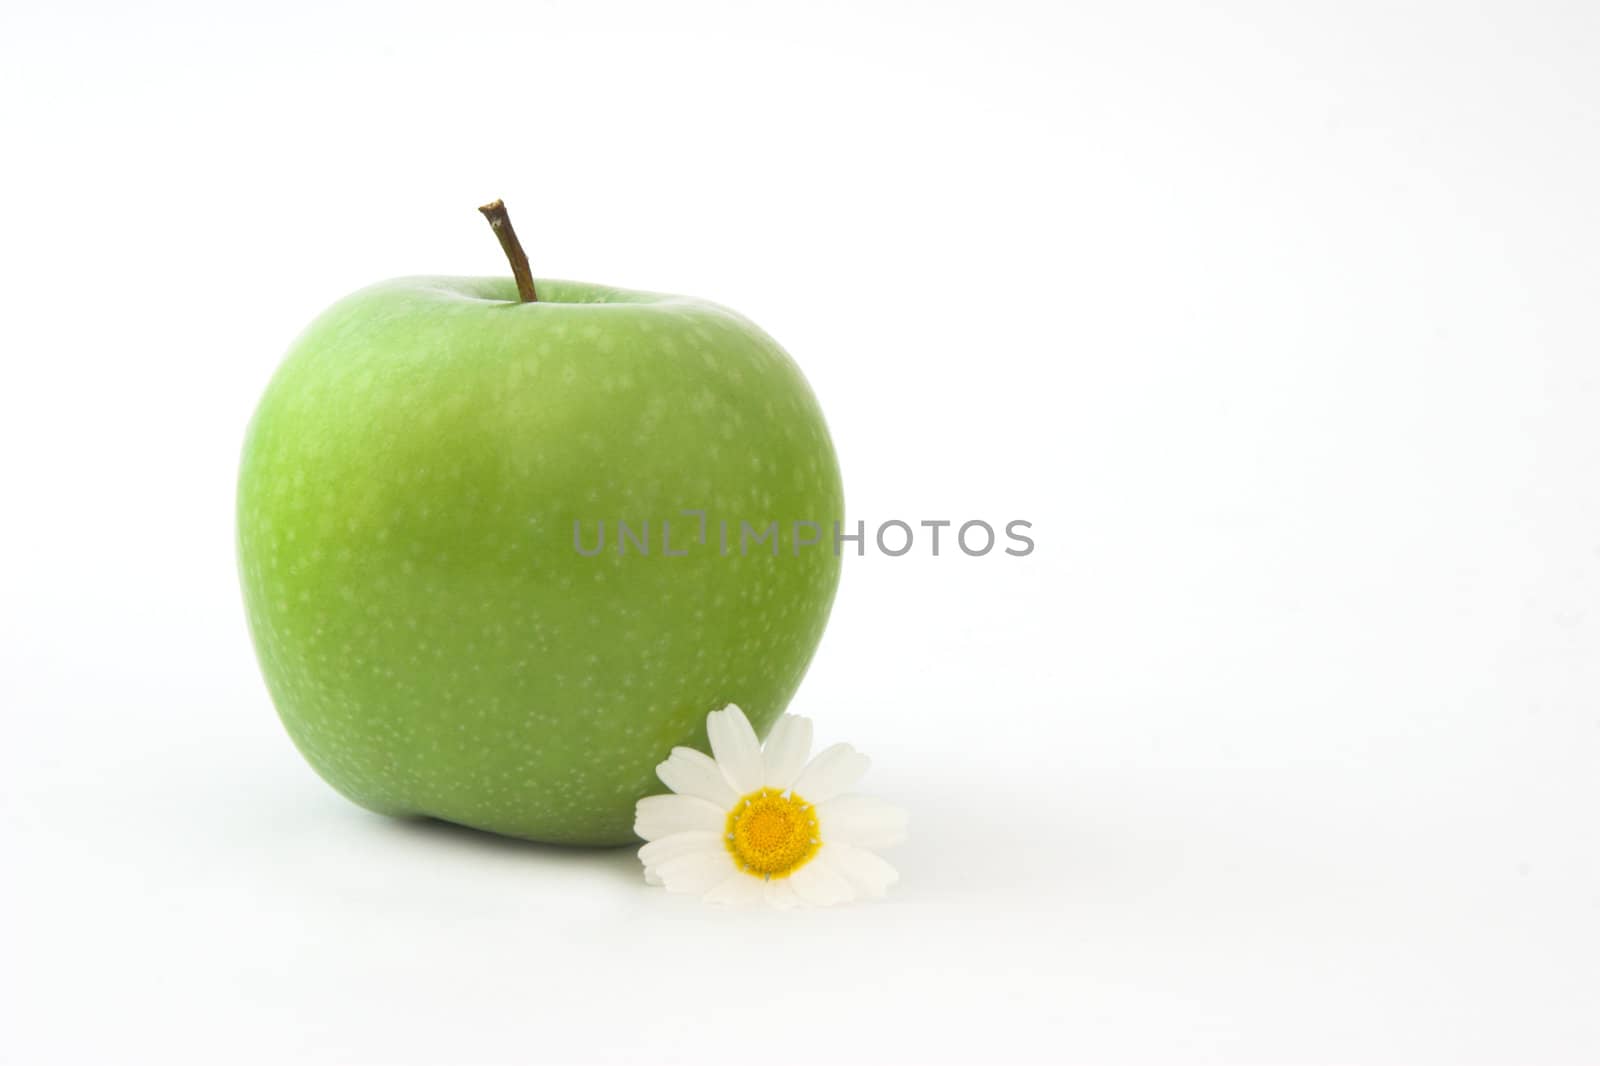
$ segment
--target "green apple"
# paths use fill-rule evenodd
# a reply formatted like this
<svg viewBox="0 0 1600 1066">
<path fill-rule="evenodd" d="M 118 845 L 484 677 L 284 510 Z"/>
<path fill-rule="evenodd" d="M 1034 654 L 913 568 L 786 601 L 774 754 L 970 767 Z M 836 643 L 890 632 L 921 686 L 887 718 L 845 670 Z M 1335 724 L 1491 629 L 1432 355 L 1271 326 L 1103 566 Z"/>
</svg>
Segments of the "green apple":
<svg viewBox="0 0 1600 1066">
<path fill-rule="evenodd" d="M 822 412 L 798 367 L 773 340 L 745 318 L 706 301 L 542 279 L 534 301 L 520 300 L 512 279 L 424 277 L 393 280 L 355 293 L 328 309 L 294 342 L 247 429 L 238 488 L 238 557 L 248 619 L 266 683 L 289 735 L 317 772 L 346 797 L 379 813 L 432 817 L 520 838 L 597 845 L 630 842 L 635 800 L 659 789 L 652 771 L 675 744 L 705 747 L 705 713 L 736 702 L 764 734 L 790 701 L 818 645 L 840 573 L 834 524 L 843 518 L 840 473 Z"/>
</svg>

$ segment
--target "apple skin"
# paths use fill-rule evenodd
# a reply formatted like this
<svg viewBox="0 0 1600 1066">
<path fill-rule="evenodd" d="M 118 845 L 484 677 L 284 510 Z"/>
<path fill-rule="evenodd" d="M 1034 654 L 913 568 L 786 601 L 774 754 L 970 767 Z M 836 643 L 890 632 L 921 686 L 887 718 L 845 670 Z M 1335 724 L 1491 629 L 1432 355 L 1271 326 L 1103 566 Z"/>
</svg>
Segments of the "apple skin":
<svg viewBox="0 0 1600 1066">
<path fill-rule="evenodd" d="M 238 558 L 248 620 L 266 684 L 288 733 L 313 768 L 337 790 L 368 809 L 397 816 L 427 816 L 523 839 L 589 845 L 631 843 L 635 800 L 660 788 L 653 770 L 675 744 L 706 748 L 705 713 L 737 702 L 763 736 L 788 704 L 817 648 L 835 595 L 840 562 L 831 533 L 844 508 L 837 459 L 818 403 L 797 366 L 771 338 L 738 314 L 699 300 L 539 279 L 539 303 L 519 303 L 510 278 L 399 278 L 356 292 L 322 314 L 294 343 L 258 406 L 244 442 L 237 501 Z M 617 520 L 649 527 L 649 554 L 617 551 Z M 758 531 L 777 520 L 783 542 L 738 548 L 742 520 Z M 821 544 L 795 549 L 791 532 L 797 520 L 821 526 Z M 574 547 L 574 521 L 589 552 L 604 520 L 605 552 L 589 558 Z M 662 521 L 670 527 L 674 556 L 663 554 Z M 717 523 L 729 522 L 728 554 L 723 556 Z M 690 508 L 708 512 L 704 545 L 699 523 Z"/>
</svg>

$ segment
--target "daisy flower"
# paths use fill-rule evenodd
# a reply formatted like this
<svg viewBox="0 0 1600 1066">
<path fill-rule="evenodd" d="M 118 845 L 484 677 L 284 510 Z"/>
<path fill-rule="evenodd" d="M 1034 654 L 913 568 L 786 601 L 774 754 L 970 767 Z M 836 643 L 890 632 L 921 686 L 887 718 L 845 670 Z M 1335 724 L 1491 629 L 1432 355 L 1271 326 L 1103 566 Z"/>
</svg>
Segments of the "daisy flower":
<svg viewBox="0 0 1600 1066">
<path fill-rule="evenodd" d="M 849 792 L 867 770 L 870 761 L 847 744 L 834 744 L 809 761 L 813 724 L 806 718 L 785 714 L 773 728 L 764 751 L 743 711 L 732 704 L 707 716 L 707 730 L 714 758 L 692 748 L 676 747 L 656 771 L 672 793 L 646 797 L 637 804 L 635 832 L 648 842 L 639 851 L 647 883 L 729 904 L 768 903 L 776 907 L 823 906 L 883 895 L 898 878 L 896 870 L 871 850 L 905 839 L 906 812 L 880 800 Z"/>
</svg>

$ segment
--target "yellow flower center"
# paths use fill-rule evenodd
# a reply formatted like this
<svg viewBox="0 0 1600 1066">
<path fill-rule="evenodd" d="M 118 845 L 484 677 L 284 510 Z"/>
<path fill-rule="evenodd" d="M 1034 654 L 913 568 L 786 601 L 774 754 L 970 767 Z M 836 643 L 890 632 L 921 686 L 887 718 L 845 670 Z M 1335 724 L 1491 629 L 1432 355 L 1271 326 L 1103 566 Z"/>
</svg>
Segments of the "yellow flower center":
<svg viewBox="0 0 1600 1066">
<path fill-rule="evenodd" d="M 793 793 L 785 794 L 773 788 L 763 788 L 742 798 L 729 813 L 726 825 L 726 846 L 740 867 L 749 874 L 766 879 L 787 877 L 809 861 L 821 847 L 817 818 L 814 807 Z"/>
</svg>

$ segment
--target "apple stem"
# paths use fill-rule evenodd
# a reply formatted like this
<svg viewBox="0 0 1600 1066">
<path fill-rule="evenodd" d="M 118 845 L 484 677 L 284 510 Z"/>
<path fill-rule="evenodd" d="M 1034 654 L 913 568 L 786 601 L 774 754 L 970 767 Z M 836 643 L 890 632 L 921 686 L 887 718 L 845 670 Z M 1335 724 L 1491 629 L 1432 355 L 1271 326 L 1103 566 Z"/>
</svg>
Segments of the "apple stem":
<svg viewBox="0 0 1600 1066">
<path fill-rule="evenodd" d="M 503 201 L 497 199 L 478 209 L 488 220 L 511 266 L 521 302 L 536 302 L 538 298 L 528 260 L 510 222 L 509 215 Z"/>
</svg>

